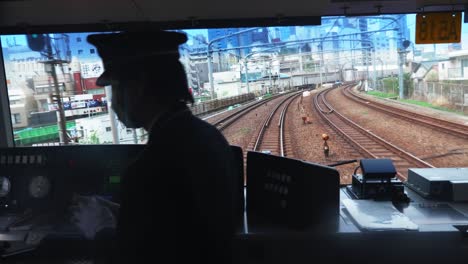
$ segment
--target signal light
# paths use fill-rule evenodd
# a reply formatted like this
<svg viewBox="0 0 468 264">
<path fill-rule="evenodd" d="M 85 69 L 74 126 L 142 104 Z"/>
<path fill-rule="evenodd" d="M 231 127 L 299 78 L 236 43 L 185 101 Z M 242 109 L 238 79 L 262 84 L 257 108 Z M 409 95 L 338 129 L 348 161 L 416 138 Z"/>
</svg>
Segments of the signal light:
<svg viewBox="0 0 468 264">
<path fill-rule="evenodd" d="M 27 40 L 29 48 L 34 51 L 41 51 L 44 49 L 46 42 L 46 38 L 45 34 L 30 34 L 32 35 L 27 35 Z"/>
<path fill-rule="evenodd" d="M 404 40 L 402 43 L 403 48 L 406 49 L 411 45 L 411 42 L 408 40 Z"/>
</svg>

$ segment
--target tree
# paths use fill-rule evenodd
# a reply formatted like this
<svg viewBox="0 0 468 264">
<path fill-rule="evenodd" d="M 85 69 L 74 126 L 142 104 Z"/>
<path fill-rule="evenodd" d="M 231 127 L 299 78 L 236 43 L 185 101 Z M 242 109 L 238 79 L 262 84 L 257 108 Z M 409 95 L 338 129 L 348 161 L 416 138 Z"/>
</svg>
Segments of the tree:
<svg viewBox="0 0 468 264">
<path fill-rule="evenodd" d="M 406 73 L 404 74 L 404 78 L 403 80 L 405 89 L 404 90 L 404 94 L 405 98 L 409 98 L 413 95 L 414 89 L 414 85 L 411 77 L 411 73 Z"/>
</svg>

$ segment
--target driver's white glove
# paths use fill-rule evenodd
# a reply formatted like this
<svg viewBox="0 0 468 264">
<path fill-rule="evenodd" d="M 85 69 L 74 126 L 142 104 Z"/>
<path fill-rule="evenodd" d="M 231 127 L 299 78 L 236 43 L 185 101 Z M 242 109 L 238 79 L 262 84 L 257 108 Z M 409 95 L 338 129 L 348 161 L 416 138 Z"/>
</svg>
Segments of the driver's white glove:
<svg viewBox="0 0 468 264">
<path fill-rule="evenodd" d="M 93 196 L 83 196 L 75 195 L 74 200 L 74 204 L 72 207 L 72 221 L 80 230 L 87 239 L 94 239 L 95 235 L 100 231 L 105 228 L 116 228 L 116 218 L 109 207 L 101 198 Z"/>
</svg>

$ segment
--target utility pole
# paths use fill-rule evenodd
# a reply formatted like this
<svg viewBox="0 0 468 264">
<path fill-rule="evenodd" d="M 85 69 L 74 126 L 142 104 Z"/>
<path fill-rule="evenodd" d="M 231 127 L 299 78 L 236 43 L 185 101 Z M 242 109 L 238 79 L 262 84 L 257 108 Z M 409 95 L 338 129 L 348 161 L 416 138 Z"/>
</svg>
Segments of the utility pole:
<svg viewBox="0 0 468 264">
<path fill-rule="evenodd" d="M 366 90 L 365 90 L 366 92 L 369 86 L 369 53 L 366 53 L 365 59 L 366 67 L 366 79 L 365 77 L 366 85 Z"/>
<path fill-rule="evenodd" d="M 300 45 L 298 46 L 299 56 L 299 67 L 302 74 L 303 70 L 304 72 L 303 65 L 302 50 Z"/>
<path fill-rule="evenodd" d="M 207 55 L 208 73 L 211 95 L 211 99 L 215 99 L 216 98 L 214 90 L 214 86 L 213 71 L 211 63 L 212 59 L 212 56 L 211 47 L 213 43 L 221 40 L 227 38 L 245 33 L 259 29 L 261 27 L 256 27 L 252 28 L 240 31 L 224 36 L 214 39 L 209 42 L 207 46 Z"/>
<path fill-rule="evenodd" d="M 401 78 L 399 78 L 399 84 L 400 88 L 399 91 L 399 95 L 400 99 L 403 99 L 404 97 L 404 82 L 403 84 L 404 76 L 403 67 L 406 61 L 406 55 L 408 52 L 406 49 L 409 47 L 410 43 L 410 41 L 406 40 L 399 43 L 400 48 L 398 49 L 399 67 L 399 76 L 400 74 Z"/>
<path fill-rule="evenodd" d="M 399 97 L 400 99 L 404 99 L 404 89 L 403 76 L 404 72 L 403 69 L 404 59 L 403 57 L 406 53 L 399 48 L 398 51 L 398 56 L 399 74 Z"/>
<path fill-rule="evenodd" d="M 212 60 L 211 56 L 212 56 L 209 50 L 210 49 L 210 45 L 208 45 L 207 63 L 208 65 L 208 76 L 210 85 L 210 89 L 211 99 L 215 99 L 216 97 L 214 93 L 215 93 L 214 88 L 213 77 L 212 73 L 213 71 L 212 69 L 211 58 Z"/>
<path fill-rule="evenodd" d="M 318 45 L 320 52 L 320 67 L 319 65 L 320 71 L 320 88 L 322 88 L 323 84 L 322 68 L 323 66 L 323 42 L 320 42 L 319 47 Z"/>
<path fill-rule="evenodd" d="M 49 72 L 52 76 L 54 83 L 54 93 L 56 93 L 52 95 L 52 101 L 55 101 L 58 109 L 57 121 L 59 129 L 59 135 L 60 143 L 63 143 L 64 145 L 68 145 L 69 141 L 66 131 L 66 122 L 63 105 L 62 98 L 59 87 L 55 66 L 64 62 L 54 59 L 50 35 L 46 35 L 46 43 L 47 61 L 44 62 L 45 66 L 50 70 Z"/>
<path fill-rule="evenodd" d="M 373 51 L 373 52 L 371 56 L 372 56 L 373 72 L 373 89 L 376 90 L 377 90 L 377 86 L 376 73 L 377 68 L 376 67 L 376 60 L 375 56 L 376 57 L 375 53 L 376 51 L 374 46 Z"/>
<path fill-rule="evenodd" d="M 270 64 L 268 68 L 269 72 L 269 79 L 270 85 L 270 89 L 267 90 L 267 93 L 271 93 L 269 92 L 271 91 L 273 87 L 272 86 L 272 74 L 271 69 L 272 65 L 271 67 L 271 61 Z"/>
<path fill-rule="evenodd" d="M 247 57 L 244 62 L 245 68 L 246 79 L 247 89 L 247 93 L 250 93 L 249 79 L 248 74 L 248 66 Z"/>
<path fill-rule="evenodd" d="M 293 79 L 292 70 L 292 66 L 290 62 L 289 64 L 290 77 L 289 80 L 289 89 L 291 89 L 291 84 Z"/>
<path fill-rule="evenodd" d="M 355 66 L 355 51 L 353 48 L 351 51 L 351 59 L 352 75 L 353 81 L 356 81 Z M 353 47 L 352 44 L 353 43 L 351 39 L 350 41 L 350 47 Z M 354 38 L 353 36 L 352 38 Z"/>
<path fill-rule="evenodd" d="M 105 87 L 105 91 L 107 98 L 107 106 L 109 118 L 110 119 L 111 129 L 112 134 L 113 144 L 119 144 L 118 126 L 115 113 L 114 112 L 112 108 L 112 89 L 110 85 L 106 86 Z"/>
</svg>

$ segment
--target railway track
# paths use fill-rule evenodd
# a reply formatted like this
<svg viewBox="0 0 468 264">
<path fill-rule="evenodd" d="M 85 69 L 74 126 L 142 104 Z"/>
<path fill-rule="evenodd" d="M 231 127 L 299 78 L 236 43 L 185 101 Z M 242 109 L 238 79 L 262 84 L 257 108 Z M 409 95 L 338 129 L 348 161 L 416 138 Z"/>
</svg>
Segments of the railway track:
<svg viewBox="0 0 468 264">
<path fill-rule="evenodd" d="M 221 131 L 227 128 L 242 117 L 251 111 L 280 96 L 285 94 L 279 94 L 262 100 L 253 102 L 248 104 L 233 111 L 225 111 L 221 113 L 210 116 L 203 119 L 205 120 L 212 119 L 208 121 L 215 126 Z"/>
<path fill-rule="evenodd" d="M 435 167 L 412 154 L 402 149 L 360 126 L 358 124 L 347 118 L 334 109 L 326 100 L 326 95 L 331 89 L 320 91 L 314 98 L 314 106 L 319 116 L 325 120 L 329 125 L 358 151 L 362 155 L 367 158 L 387 158 L 392 160 L 397 170 L 397 176 L 402 180 L 406 180 L 409 167 L 410 168 L 422 168 Z M 350 84 L 343 89 L 347 89 L 355 84 Z"/>
<path fill-rule="evenodd" d="M 270 115 L 270 119 L 282 104 L 288 99 L 296 95 L 296 96 L 301 93 L 295 92 L 279 94 L 260 101 L 253 102 L 248 104 L 233 111 L 224 111 L 224 113 L 220 113 L 203 119 L 218 127 L 217 128 L 221 131 L 225 130 L 245 115 L 257 108 L 264 105 L 268 102 L 275 100 L 282 100 L 274 109 L 275 109 Z M 280 128 L 276 129 L 278 134 L 281 129 L 281 138 L 282 146 L 278 152 L 273 152 L 276 154 L 282 152 L 284 156 L 286 152 L 290 153 L 293 151 L 285 147 L 287 141 L 286 136 L 284 129 L 284 121 L 286 112 L 286 108 L 285 106 L 281 112 L 280 123 Z M 244 175 L 246 175 L 246 170 L 247 152 L 254 149 L 255 142 L 257 142 L 259 137 L 263 138 L 265 134 L 265 121 L 260 132 L 256 133 L 258 134 L 254 143 L 251 143 L 247 146 L 243 147 L 244 169 Z M 244 178 L 244 185 L 246 182 L 246 178 Z M 286 99 L 279 98 L 283 96 Z"/>
<path fill-rule="evenodd" d="M 468 139 L 468 126 L 445 120 L 440 119 L 410 111 L 401 108 L 395 107 L 374 101 L 370 101 L 363 96 L 356 93 L 352 91 L 352 85 L 341 90 L 342 93 L 348 98 L 360 104 L 364 105 L 373 109 L 390 115 L 399 118 L 428 127 L 432 129 L 440 131 L 444 133 L 450 134 L 461 138 Z"/>
<path fill-rule="evenodd" d="M 286 136 L 285 125 L 285 118 L 287 110 L 292 101 L 299 96 L 303 92 L 299 92 L 288 96 L 278 103 L 276 107 L 271 111 L 269 115 L 264 121 L 257 136 L 253 145 L 250 149 L 254 151 L 269 151 L 272 155 L 287 156 L 292 156 L 292 149 L 290 148 L 290 144 L 286 144 L 288 139 Z"/>
</svg>

